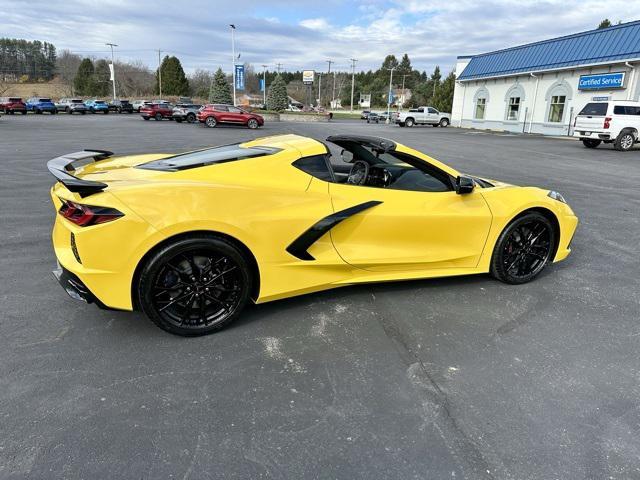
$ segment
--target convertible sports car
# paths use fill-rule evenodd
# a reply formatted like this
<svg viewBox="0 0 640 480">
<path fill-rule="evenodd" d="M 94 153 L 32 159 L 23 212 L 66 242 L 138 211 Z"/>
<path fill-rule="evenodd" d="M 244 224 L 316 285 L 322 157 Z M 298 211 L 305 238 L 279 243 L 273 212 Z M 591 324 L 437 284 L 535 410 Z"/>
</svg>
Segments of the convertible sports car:
<svg viewBox="0 0 640 480">
<path fill-rule="evenodd" d="M 200 335 L 214 332 L 238 317 L 248 301 L 263 302 L 350 284 L 486 273 L 512 285 L 528 282 L 538 275 L 548 263 L 566 259 L 578 220 L 560 193 L 533 187 L 519 187 L 465 175 L 418 151 L 384 138 L 342 135 L 327 138 L 336 154 L 323 142 L 295 135 L 282 135 L 178 154 L 149 154 L 115 157 L 109 151 L 87 150 L 49 160 L 48 168 L 58 181 L 51 192 L 57 213 L 52 239 L 60 268 L 53 272 L 70 296 L 106 308 L 143 311 L 161 328 L 179 335 Z"/>
</svg>

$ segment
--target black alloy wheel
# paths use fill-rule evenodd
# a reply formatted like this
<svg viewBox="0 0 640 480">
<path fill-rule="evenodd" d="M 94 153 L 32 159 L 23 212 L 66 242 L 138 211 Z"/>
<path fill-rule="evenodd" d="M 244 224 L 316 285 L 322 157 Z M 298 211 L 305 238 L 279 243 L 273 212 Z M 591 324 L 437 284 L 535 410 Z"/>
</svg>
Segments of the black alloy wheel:
<svg viewBox="0 0 640 480">
<path fill-rule="evenodd" d="M 596 148 L 601 144 L 601 140 L 593 139 L 582 139 L 582 141 L 583 145 L 587 148 Z"/>
<path fill-rule="evenodd" d="M 162 119 L 163 118 L 161 113 L 156 113 L 154 117 L 156 121 L 161 121 Z"/>
<path fill-rule="evenodd" d="M 193 113 L 188 113 L 186 119 L 188 123 L 195 123 L 196 119 L 196 115 Z"/>
<path fill-rule="evenodd" d="M 538 212 L 532 212 L 518 218 L 506 227 L 500 236 L 494 248 L 491 265 L 491 273 L 497 279 L 510 284 L 520 284 L 528 282 L 534 279 L 552 259 L 551 257 L 555 246 L 556 234 L 555 230 L 548 218 Z"/>
<path fill-rule="evenodd" d="M 208 334 L 220 329 L 237 318 L 249 299 L 252 279 L 248 263 L 240 250 L 231 243 L 221 238 L 205 235 L 180 240 L 162 249 L 150 258 L 141 273 L 138 292 L 139 303 L 146 314 L 161 328 L 171 333 L 186 336 L 195 336 Z"/>
</svg>

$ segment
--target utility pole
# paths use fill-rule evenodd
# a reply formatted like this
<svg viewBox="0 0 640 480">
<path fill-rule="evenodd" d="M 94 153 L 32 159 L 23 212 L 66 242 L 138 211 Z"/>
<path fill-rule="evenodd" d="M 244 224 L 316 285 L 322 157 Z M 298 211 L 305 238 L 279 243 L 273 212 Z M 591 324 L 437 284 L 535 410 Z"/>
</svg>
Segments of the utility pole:
<svg viewBox="0 0 640 480">
<path fill-rule="evenodd" d="M 233 105 L 236 106 L 236 81 L 235 74 L 236 67 L 235 46 L 234 33 L 236 28 L 234 24 L 229 24 L 231 31 L 231 35 L 232 57 L 232 71 L 233 93 Z"/>
<path fill-rule="evenodd" d="M 335 98 L 336 80 L 336 71 L 334 71 L 333 81 L 332 100 L 331 108 L 336 108 L 335 103 L 336 99 Z"/>
<path fill-rule="evenodd" d="M 322 73 L 320 72 L 318 72 L 318 105 L 316 106 L 320 107 L 321 105 L 321 79 Z"/>
<path fill-rule="evenodd" d="M 263 64 L 262 63 L 263 71 L 263 102 L 265 110 L 266 108 L 266 93 L 267 89 L 266 82 L 266 67 L 269 65 Z"/>
<path fill-rule="evenodd" d="M 403 105 L 406 101 L 405 83 L 405 79 L 407 76 L 411 76 L 408 74 L 403 74 L 402 77 L 402 87 Z"/>
<path fill-rule="evenodd" d="M 111 43 L 106 43 L 106 45 L 111 47 L 112 64 L 111 71 L 113 87 L 113 100 L 115 103 L 116 97 L 116 86 L 115 73 L 114 52 L 113 47 L 117 47 L 119 45 Z"/>
<path fill-rule="evenodd" d="M 281 69 L 283 65 L 282 63 L 277 63 L 276 65 L 277 69 L 277 73 L 280 74 Z"/>
<path fill-rule="evenodd" d="M 357 61 L 357 59 L 351 58 L 350 60 L 352 63 L 352 76 L 351 95 L 351 99 L 350 112 L 353 113 L 354 94 L 355 74 L 355 65 Z"/>
<path fill-rule="evenodd" d="M 330 60 L 326 60 L 326 61 L 328 64 L 328 68 L 327 75 L 329 76 L 331 72 L 331 67 L 332 63 L 336 63 L 334 61 Z M 321 104 L 322 104 L 321 100 L 320 103 Z"/>
<path fill-rule="evenodd" d="M 392 85 L 393 73 L 396 68 L 397 67 L 393 67 L 391 68 L 386 68 L 391 71 L 390 72 L 390 78 L 388 96 L 388 105 L 387 118 L 386 123 L 390 123 L 390 111 L 391 103 Z"/>
<path fill-rule="evenodd" d="M 162 50 L 158 49 L 158 73 L 159 93 L 159 99 L 162 99 L 162 84 L 161 63 L 161 51 Z"/>
</svg>

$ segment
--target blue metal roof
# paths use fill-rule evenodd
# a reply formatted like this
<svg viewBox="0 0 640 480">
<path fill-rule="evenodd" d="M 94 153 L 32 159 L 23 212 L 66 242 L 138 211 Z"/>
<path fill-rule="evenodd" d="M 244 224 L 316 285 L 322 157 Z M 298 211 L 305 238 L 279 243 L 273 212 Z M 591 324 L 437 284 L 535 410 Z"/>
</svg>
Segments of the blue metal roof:
<svg viewBox="0 0 640 480">
<path fill-rule="evenodd" d="M 473 56 L 470 62 L 459 76 L 457 80 L 469 80 L 564 68 L 573 66 L 594 64 L 615 61 L 623 62 L 627 60 L 640 58 L 640 20 L 601 29 L 597 29 L 566 36 Z"/>
</svg>

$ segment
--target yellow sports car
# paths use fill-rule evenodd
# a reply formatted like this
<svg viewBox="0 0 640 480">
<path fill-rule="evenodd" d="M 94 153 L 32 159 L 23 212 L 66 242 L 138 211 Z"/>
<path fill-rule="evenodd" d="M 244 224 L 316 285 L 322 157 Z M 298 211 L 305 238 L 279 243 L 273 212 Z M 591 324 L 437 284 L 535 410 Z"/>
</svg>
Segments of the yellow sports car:
<svg viewBox="0 0 640 480">
<path fill-rule="evenodd" d="M 149 154 L 115 157 L 108 151 L 81 151 L 50 160 L 47 167 L 58 181 L 50 191 L 57 213 L 52 242 L 60 266 L 54 273 L 70 296 L 106 308 L 125 310 L 140 309 L 163 330 L 182 335 L 200 335 L 214 332 L 238 317 L 248 301 L 259 303 L 350 284 L 487 273 L 507 283 L 518 284 L 533 280 L 548 263 L 566 259 L 578 220 L 560 193 L 533 187 L 519 187 L 465 175 L 420 152 L 385 138 L 343 135 L 329 137 L 326 143 L 297 135 L 278 135 L 241 143 L 176 154 Z"/>
</svg>

